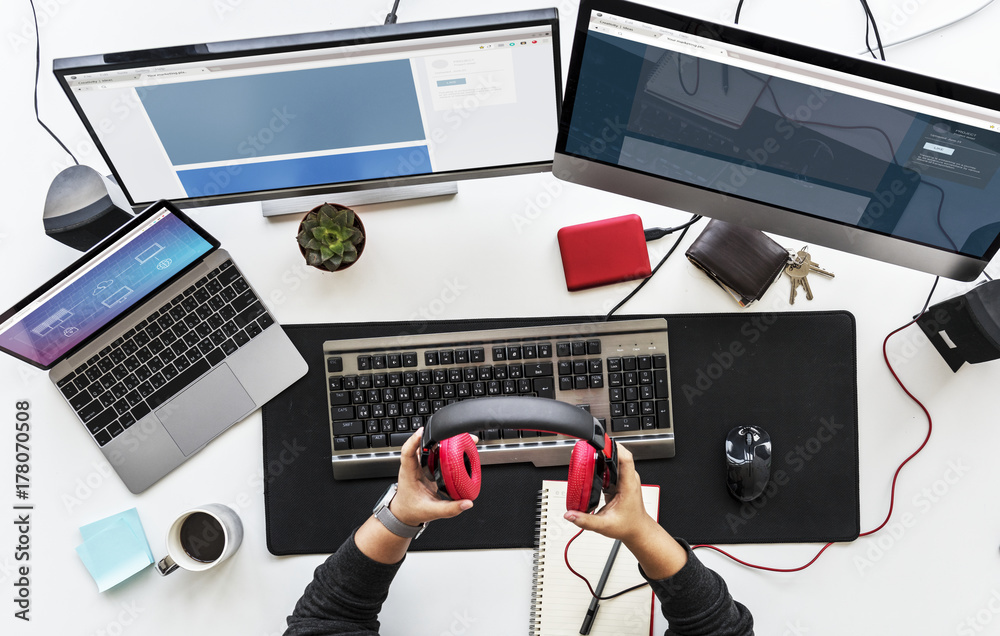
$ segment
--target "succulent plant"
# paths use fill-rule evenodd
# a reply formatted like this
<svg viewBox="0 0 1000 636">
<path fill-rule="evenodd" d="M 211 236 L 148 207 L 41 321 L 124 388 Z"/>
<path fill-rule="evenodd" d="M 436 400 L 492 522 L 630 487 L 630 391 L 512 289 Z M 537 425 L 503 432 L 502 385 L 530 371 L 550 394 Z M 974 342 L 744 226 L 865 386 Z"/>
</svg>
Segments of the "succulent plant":
<svg viewBox="0 0 1000 636">
<path fill-rule="evenodd" d="M 334 204 L 327 203 L 309 212 L 302 221 L 297 239 L 302 249 L 308 264 L 330 271 L 336 271 L 354 262 L 359 255 L 358 246 L 362 244 L 365 237 L 363 233 L 355 224 L 356 217 L 351 209 Z"/>
</svg>

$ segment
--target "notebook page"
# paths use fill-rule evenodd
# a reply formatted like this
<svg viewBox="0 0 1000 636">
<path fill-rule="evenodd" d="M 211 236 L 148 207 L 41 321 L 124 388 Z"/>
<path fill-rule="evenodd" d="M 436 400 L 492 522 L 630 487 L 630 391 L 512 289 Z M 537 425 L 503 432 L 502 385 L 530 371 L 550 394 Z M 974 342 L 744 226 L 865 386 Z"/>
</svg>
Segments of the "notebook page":
<svg viewBox="0 0 1000 636">
<path fill-rule="evenodd" d="M 592 598 L 584 582 L 567 570 L 563 555 L 566 544 L 579 529 L 564 519 L 567 482 L 546 480 L 543 485 L 539 514 L 539 545 L 535 595 L 536 609 L 533 634 L 540 636 L 577 636 Z M 647 636 L 651 633 L 652 591 L 646 587 L 614 599 L 602 601 L 591 631 L 594 636 Z M 573 544 L 569 552 L 570 564 L 596 587 L 614 541 L 593 532 L 584 532 Z M 602 595 L 609 595 L 644 582 L 638 570 L 637 559 L 622 545 Z M 643 486 L 643 497 L 646 509 L 655 519 L 658 512 L 659 487 Z"/>
</svg>

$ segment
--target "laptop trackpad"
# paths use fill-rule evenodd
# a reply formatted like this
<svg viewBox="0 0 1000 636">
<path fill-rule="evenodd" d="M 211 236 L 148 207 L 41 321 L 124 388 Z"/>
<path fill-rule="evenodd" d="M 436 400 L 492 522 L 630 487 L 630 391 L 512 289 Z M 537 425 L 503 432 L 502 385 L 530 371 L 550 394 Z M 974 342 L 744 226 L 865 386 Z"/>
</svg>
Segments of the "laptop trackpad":
<svg viewBox="0 0 1000 636">
<path fill-rule="evenodd" d="M 255 408 L 255 404 L 241 385 L 227 365 L 223 363 L 175 398 L 156 411 L 156 415 L 185 456 L 189 455 Z"/>
</svg>

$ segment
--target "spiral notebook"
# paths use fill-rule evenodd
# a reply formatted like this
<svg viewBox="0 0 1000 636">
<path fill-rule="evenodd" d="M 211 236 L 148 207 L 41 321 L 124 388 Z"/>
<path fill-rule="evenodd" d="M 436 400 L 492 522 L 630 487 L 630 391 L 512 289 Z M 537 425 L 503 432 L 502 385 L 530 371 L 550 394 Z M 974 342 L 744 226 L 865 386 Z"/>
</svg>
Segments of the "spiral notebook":
<svg viewBox="0 0 1000 636">
<path fill-rule="evenodd" d="M 567 481 L 544 480 L 539 496 L 538 539 L 535 559 L 530 636 L 578 636 L 592 597 L 585 583 L 569 571 L 564 560 L 565 546 L 579 528 L 564 519 Z M 652 627 L 653 594 L 650 588 L 645 587 L 617 598 L 601 602 L 590 633 L 594 636 L 610 635 L 621 636 L 650 636 Z M 572 543 L 569 553 L 570 564 L 596 587 L 614 541 L 593 532 L 585 532 Z M 604 591 L 606 596 L 644 582 L 634 556 L 623 546 L 619 551 Z M 643 486 L 643 497 L 646 510 L 656 519 L 658 513 L 659 486 Z"/>
</svg>

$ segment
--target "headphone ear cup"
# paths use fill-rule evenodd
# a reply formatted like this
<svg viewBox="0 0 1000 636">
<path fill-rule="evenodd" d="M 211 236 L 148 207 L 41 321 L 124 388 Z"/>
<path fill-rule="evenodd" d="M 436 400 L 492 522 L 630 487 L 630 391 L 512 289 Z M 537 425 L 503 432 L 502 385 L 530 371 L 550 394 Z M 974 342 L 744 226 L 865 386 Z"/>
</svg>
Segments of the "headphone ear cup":
<svg viewBox="0 0 1000 636">
<path fill-rule="evenodd" d="M 568 474 L 568 483 L 566 504 L 567 510 L 573 510 L 583 512 L 590 512 L 597 504 L 591 501 L 595 496 L 594 478 L 597 450 L 587 442 L 581 440 L 576 442 L 571 455 Z M 599 502 L 600 488 L 596 488 L 596 496 Z"/>
<path fill-rule="evenodd" d="M 464 433 L 457 436 L 443 440 L 439 446 L 439 457 L 440 473 L 447 495 L 453 500 L 469 499 L 474 500 L 478 497 L 481 487 L 481 467 L 475 443 L 469 433 Z"/>
</svg>

